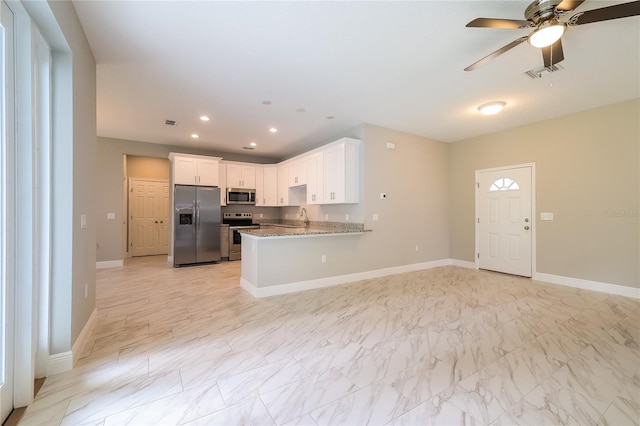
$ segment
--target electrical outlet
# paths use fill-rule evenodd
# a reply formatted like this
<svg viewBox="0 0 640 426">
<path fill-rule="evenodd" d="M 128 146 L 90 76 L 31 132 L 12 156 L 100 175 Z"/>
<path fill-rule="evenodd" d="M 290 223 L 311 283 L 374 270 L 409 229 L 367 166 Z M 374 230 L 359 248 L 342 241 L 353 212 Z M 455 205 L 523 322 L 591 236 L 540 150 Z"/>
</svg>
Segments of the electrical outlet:
<svg viewBox="0 0 640 426">
<path fill-rule="evenodd" d="M 264 215 L 262 214 L 264 213 L 260 213 L 259 216 L 261 219 L 262 219 Z"/>
<path fill-rule="evenodd" d="M 416 245 L 415 247 L 415 251 L 418 252 L 419 250 L 419 245 Z"/>
<path fill-rule="evenodd" d="M 373 218 L 372 218 L 374 222 L 377 222 L 379 219 L 379 215 L 376 213 L 374 213 L 373 216 Z"/>
<path fill-rule="evenodd" d="M 326 255 L 323 254 L 321 257 L 321 263 L 326 263 Z"/>
<path fill-rule="evenodd" d="M 346 214 L 346 221 L 349 221 L 349 214 Z"/>
<path fill-rule="evenodd" d="M 287 219 L 289 215 L 287 214 L 285 214 L 285 219 Z"/>
<path fill-rule="evenodd" d="M 325 214 L 325 220 L 328 221 L 329 219 L 329 215 L 327 214 Z"/>
</svg>

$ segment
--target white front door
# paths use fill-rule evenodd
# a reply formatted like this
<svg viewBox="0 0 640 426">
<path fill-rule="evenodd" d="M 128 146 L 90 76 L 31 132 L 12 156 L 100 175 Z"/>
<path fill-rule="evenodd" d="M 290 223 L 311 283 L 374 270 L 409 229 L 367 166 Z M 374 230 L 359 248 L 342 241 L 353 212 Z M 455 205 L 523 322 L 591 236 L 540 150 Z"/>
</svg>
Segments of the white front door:
<svg viewBox="0 0 640 426">
<path fill-rule="evenodd" d="M 132 256 L 140 256 L 168 254 L 169 214 L 169 191 L 167 182 L 148 180 L 130 179 L 130 211 L 129 216 L 131 223 L 131 249 Z"/>
<path fill-rule="evenodd" d="M 478 268 L 530 277 L 532 274 L 532 230 L 533 226 L 532 205 L 532 166 L 525 166 L 511 168 L 476 171 L 477 239 L 477 251 Z"/>
</svg>

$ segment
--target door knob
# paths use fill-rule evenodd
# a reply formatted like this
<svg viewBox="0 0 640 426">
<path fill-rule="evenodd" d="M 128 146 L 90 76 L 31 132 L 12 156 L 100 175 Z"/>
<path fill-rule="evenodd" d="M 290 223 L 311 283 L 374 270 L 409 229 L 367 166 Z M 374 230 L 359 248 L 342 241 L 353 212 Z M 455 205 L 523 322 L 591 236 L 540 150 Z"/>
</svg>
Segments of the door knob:
<svg viewBox="0 0 640 426">
<path fill-rule="evenodd" d="M 159 221 L 155 221 L 156 225 L 158 222 Z"/>
<path fill-rule="evenodd" d="M 526 222 L 529 222 L 529 219 L 527 218 L 526 217 L 524 221 Z"/>
<path fill-rule="evenodd" d="M 529 226 L 525 226 L 524 228 L 525 230 L 529 230 L 531 228 Z"/>
</svg>

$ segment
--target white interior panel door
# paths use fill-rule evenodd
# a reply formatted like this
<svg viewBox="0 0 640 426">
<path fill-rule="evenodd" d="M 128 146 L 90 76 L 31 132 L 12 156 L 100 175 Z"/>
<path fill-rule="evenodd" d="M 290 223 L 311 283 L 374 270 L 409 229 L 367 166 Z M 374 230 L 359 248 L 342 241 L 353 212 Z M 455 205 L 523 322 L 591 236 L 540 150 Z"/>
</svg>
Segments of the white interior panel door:
<svg viewBox="0 0 640 426">
<path fill-rule="evenodd" d="M 532 209 L 532 170 L 530 166 L 487 171 L 478 172 L 477 192 L 478 260 L 479 268 L 529 277 L 532 273 L 532 228 L 533 224 Z"/>
<path fill-rule="evenodd" d="M 130 189 L 129 211 L 131 243 L 131 256 L 140 256 L 168 254 L 169 242 L 169 217 L 170 213 L 169 196 L 169 182 L 163 181 L 138 179 L 132 178 L 129 185 Z"/>
<path fill-rule="evenodd" d="M 157 192 L 158 194 L 156 207 L 157 211 L 156 215 L 159 221 L 158 232 L 158 247 L 157 254 L 161 255 L 168 254 L 169 246 L 169 218 L 170 214 L 169 185 L 165 182 L 160 182 L 156 184 L 157 186 Z"/>
</svg>

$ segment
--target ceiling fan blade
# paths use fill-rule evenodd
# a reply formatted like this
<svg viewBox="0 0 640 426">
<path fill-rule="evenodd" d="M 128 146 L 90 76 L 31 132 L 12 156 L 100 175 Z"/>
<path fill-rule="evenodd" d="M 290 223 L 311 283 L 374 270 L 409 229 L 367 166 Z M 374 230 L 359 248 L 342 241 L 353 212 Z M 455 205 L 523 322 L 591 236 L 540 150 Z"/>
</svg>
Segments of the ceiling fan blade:
<svg viewBox="0 0 640 426">
<path fill-rule="evenodd" d="M 529 21 L 519 20 L 504 19 L 482 18 L 477 18 L 467 24 L 466 27 L 496 28 L 509 29 L 520 29 L 529 27 L 530 25 Z"/>
<path fill-rule="evenodd" d="M 575 9 L 581 5 L 585 0 L 563 0 L 561 3 L 556 6 L 556 10 L 562 11 L 564 12 L 571 11 Z"/>
<path fill-rule="evenodd" d="M 562 46 L 561 39 L 560 39 L 550 46 L 543 48 L 542 49 L 543 60 L 545 68 L 551 66 L 560 62 L 564 60 L 563 50 Z"/>
<path fill-rule="evenodd" d="M 628 17 L 640 15 L 640 1 L 634 1 L 632 2 L 614 5 L 597 9 L 590 10 L 576 14 L 570 18 L 569 23 L 571 25 L 579 25 Z"/>
<path fill-rule="evenodd" d="M 515 47 L 523 42 L 527 40 L 528 36 L 524 36 L 519 38 L 485 57 L 464 69 L 466 71 L 471 71 L 500 55 Z"/>
</svg>

